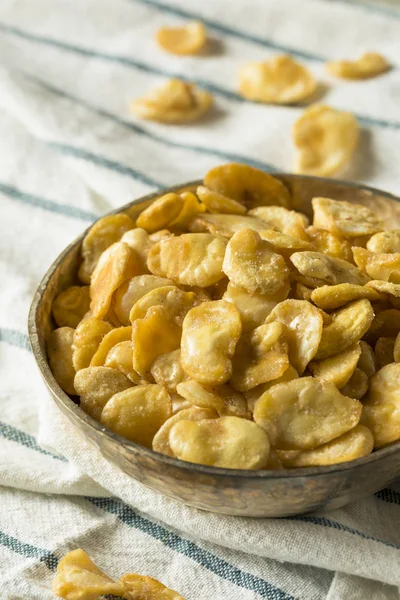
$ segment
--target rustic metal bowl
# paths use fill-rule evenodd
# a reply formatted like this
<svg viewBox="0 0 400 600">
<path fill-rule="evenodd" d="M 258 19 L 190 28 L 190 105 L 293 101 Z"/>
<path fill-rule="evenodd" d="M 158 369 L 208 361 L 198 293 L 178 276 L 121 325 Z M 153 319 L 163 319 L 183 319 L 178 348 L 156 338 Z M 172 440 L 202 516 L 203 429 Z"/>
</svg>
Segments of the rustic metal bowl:
<svg viewBox="0 0 400 600">
<path fill-rule="evenodd" d="M 280 517 L 321 509 L 334 509 L 377 491 L 400 475 L 400 442 L 394 444 L 355 461 L 327 467 L 302 468 L 280 471 L 246 471 L 209 467 L 177 460 L 128 441 L 106 429 L 80 409 L 74 401 L 59 387 L 50 370 L 46 354 L 46 339 L 55 325 L 51 315 L 52 300 L 60 291 L 75 283 L 83 232 L 57 259 L 48 270 L 34 296 L 29 317 L 29 334 L 33 352 L 44 379 L 56 404 L 74 426 L 77 437 L 82 436 L 96 446 L 104 457 L 134 479 L 165 495 L 204 510 L 233 515 L 260 517 Z M 278 176 L 292 192 L 295 209 L 311 214 L 311 199 L 316 196 L 324 196 L 367 205 L 382 216 L 389 228 L 400 227 L 400 199 L 378 190 L 340 181 L 302 176 L 282 174 Z M 129 203 L 115 212 L 124 211 L 134 217 L 158 196 L 158 192 Z M 199 182 L 191 182 L 165 191 L 178 191 L 194 189 Z"/>
</svg>

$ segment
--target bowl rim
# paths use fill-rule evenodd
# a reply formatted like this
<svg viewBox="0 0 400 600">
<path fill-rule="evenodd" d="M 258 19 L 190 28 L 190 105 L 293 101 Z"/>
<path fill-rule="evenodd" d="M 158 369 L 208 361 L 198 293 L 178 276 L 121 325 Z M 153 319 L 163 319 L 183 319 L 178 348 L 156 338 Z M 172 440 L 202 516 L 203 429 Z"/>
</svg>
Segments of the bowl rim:
<svg viewBox="0 0 400 600">
<path fill-rule="evenodd" d="M 126 439 L 110 430 L 84 412 L 61 388 L 56 381 L 49 366 L 46 353 L 40 346 L 36 317 L 43 295 L 55 271 L 72 249 L 82 242 L 86 234 L 94 224 L 102 217 L 126 211 L 136 204 L 150 200 L 163 194 L 180 191 L 184 188 L 194 187 L 202 184 L 202 180 L 193 180 L 165 188 L 161 188 L 144 196 L 140 197 L 102 215 L 92 223 L 63 250 L 52 263 L 41 280 L 35 292 L 30 308 L 28 318 L 28 329 L 29 339 L 33 354 L 45 383 L 52 395 L 58 398 L 64 406 L 65 411 L 71 413 L 86 425 L 95 430 L 98 435 L 108 438 L 151 459 L 169 466 L 203 475 L 245 479 L 271 479 L 302 478 L 324 476 L 350 470 L 356 467 L 365 465 L 398 453 L 400 462 L 400 440 L 373 452 L 367 456 L 349 461 L 326 466 L 287 468 L 280 470 L 267 469 L 263 470 L 235 469 L 217 467 L 193 463 L 162 454 L 152 449 Z M 282 172 L 273 172 L 272 177 L 296 180 L 314 180 L 339 185 L 364 191 L 387 198 L 396 202 L 400 202 L 400 197 L 373 187 L 360 184 L 355 182 L 338 179 L 319 177 Z"/>
</svg>

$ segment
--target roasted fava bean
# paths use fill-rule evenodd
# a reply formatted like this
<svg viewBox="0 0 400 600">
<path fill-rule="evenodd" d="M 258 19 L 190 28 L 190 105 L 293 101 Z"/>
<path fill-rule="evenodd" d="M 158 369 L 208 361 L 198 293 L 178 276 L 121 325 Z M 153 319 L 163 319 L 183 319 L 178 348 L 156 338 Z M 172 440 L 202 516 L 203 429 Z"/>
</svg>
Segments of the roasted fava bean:
<svg viewBox="0 0 400 600">
<path fill-rule="evenodd" d="M 202 49 L 206 42 L 206 31 L 203 23 L 196 21 L 192 21 L 181 27 L 163 27 L 158 30 L 156 37 L 158 43 L 165 51 L 178 55 L 190 55 L 195 54 Z"/>
<path fill-rule="evenodd" d="M 370 52 L 365 53 L 359 58 L 355 60 L 346 60 L 330 61 L 326 63 L 326 67 L 329 73 L 338 77 L 346 79 L 352 79 L 356 80 L 372 78 L 385 72 L 390 69 L 390 64 L 381 54 Z"/>
<path fill-rule="evenodd" d="M 219 467 L 237 469 L 256 469 L 263 468 L 266 464 L 269 456 L 270 446 L 267 434 L 256 423 L 236 417 L 227 416 L 216 419 L 209 419 L 198 421 L 181 420 L 174 424 L 169 435 L 169 444 L 176 457 L 187 461 Z"/>
<path fill-rule="evenodd" d="M 76 394 L 74 386 L 75 369 L 73 362 L 73 351 L 74 329 L 67 327 L 61 327 L 53 331 L 50 335 L 47 346 L 47 352 L 51 369 L 57 382 L 64 392 L 72 395 Z"/>
<path fill-rule="evenodd" d="M 55 320 L 58 326 L 61 327 L 67 326 L 75 329 L 84 316 L 89 310 L 90 305 L 89 286 L 72 286 L 60 293 L 55 299 L 52 306 L 52 312 Z"/>
<path fill-rule="evenodd" d="M 155 275 L 169 278 L 179 284 L 202 287 L 207 287 L 216 283 L 224 277 L 222 268 L 227 242 L 222 238 L 210 234 L 190 233 L 176 237 L 164 238 L 153 246 L 149 252 L 148 263 L 149 270 Z"/>
<path fill-rule="evenodd" d="M 311 449 L 331 441 L 356 426 L 360 419 L 362 407 L 361 403 L 345 396 L 330 382 L 311 377 L 303 377 L 287 383 L 283 383 L 273 386 L 262 395 L 255 406 L 254 419 L 267 433 L 271 443 L 276 448 L 287 450 L 303 450 Z"/>
<path fill-rule="evenodd" d="M 310 450 L 294 451 L 277 450 L 277 454 L 282 463 L 285 468 L 321 466 L 337 464 L 357 459 L 372 453 L 374 443 L 371 431 L 366 427 L 360 424 L 349 431 L 329 442 L 325 444 Z"/>
<path fill-rule="evenodd" d="M 249 293 L 268 294 L 273 294 L 278 292 L 287 284 L 289 272 L 283 257 L 275 252 L 270 244 L 262 239 L 258 233 L 250 229 L 245 229 L 236 233 L 228 243 L 223 264 L 223 270 L 233 284 L 246 289 Z"/>
<path fill-rule="evenodd" d="M 84 412 L 98 420 L 105 405 L 114 394 L 124 391 L 132 386 L 132 382 L 122 373 L 115 369 L 104 367 L 88 367 L 79 371 L 75 376 L 74 385 L 77 393 L 80 397 L 80 406 Z"/>
<path fill-rule="evenodd" d="M 289 361 L 295 368 L 299 374 L 303 373 L 309 361 L 313 359 L 320 345 L 323 328 L 323 320 L 321 312 L 309 302 L 301 300 L 294 300 L 290 299 L 280 303 L 274 308 L 266 319 L 266 323 L 271 323 L 277 321 L 285 325 L 286 329 L 289 348 Z"/>
<path fill-rule="evenodd" d="M 297 155 L 294 169 L 296 173 L 318 176 L 329 176 L 341 170 L 350 159 L 355 149 L 358 140 L 359 128 L 357 121 L 351 113 L 340 111 L 321 104 L 314 104 L 307 108 L 295 123 L 293 131 L 293 138 L 297 151 Z"/>
<path fill-rule="evenodd" d="M 139 255 L 124 242 L 117 242 L 105 250 L 101 256 L 92 275 L 90 289 L 91 302 L 90 307 L 92 315 L 96 318 L 102 318 L 106 316 L 111 304 L 112 297 L 115 291 L 124 283 L 136 275 L 142 274 L 142 265 Z"/>
<path fill-rule="evenodd" d="M 317 361 L 313 361 L 309 363 L 308 368 L 314 377 L 332 382 L 339 390 L 348 383 L 356 368 L 361 354 L 361 348 L 358 342 L 344 351 L 329 358 Z"/>
<path fill-rule="evenodd" d="M 289 366 L 287 327 L 278 321 L 267 324 L 263 324 L 241 338 L 237 346 L 233 361 L 233 373 L 230 381 L 232 386 L 237 390 L 243 392 L 280 377 Z"/>
<path fill-rule="evenodd" d="M 90 229 L 83 241 L 81 253 L 82 255 L 82 263 L 79 270 L 79 279 L 84 283 L 89 284 L 91 276 L 102 253 L 110 246 L 121 239 L 125 232 L 135 227 L 134 221 L 125 213 L 106 216 L 98 220 Z"/>
<path fill-rule="evenodd" d="M 242 328 L 239 314 L 236 308 L 230 303 L 223 300 L 205 302 L 189 311 L 184 319 L 183 326 L 181 348 L 181 360 L 184 371 L 192 378 L 202 384 L 215 385 L 224 383 L 232 376 L 232 359 Z"/>
<path fill-rule="evenodd" d="M 372 210 L 362 205 L 328 198 L 319 197 L 313 199 L 312 203 L 314 214 L 313 227 L 325 230 L 340 236 L 346 236 L 351 238 L 373 234 L 383 229 L 383 224 L 381 220 Z"/>
<path fill-rule="evenodd" d="M 183 420 L 196 421 L 200 421 L 206 419 L 213 419 L 218 417 L 216 410 L 190 405 L 190 408 L 188 408 L 181 410 L 167 419 L 154 436 L 152 446 L 153 450 L 169 456 L 175 456 L 170 446 L 169 439 L 170 432 L 173 426 L 178 422 Z"/>
<path fill-rule="evenodd" d="M 372 377 L 367 398 L 363 402 L 363 411 L 361 422 L 371 430 L 374 438 L 374 444 L 375 448 L 380 448 L 400 439 L 400 363 L 392 363 L 382 368 Z"/>
<path fill-rule="evenodd" d="M 172 405 L 170 396 L 164 387 L 154 384 L 139 385 L 113 395 L 104 406 L 100 418 L 101 423 L 116 433 L 132 441 L 151 448 L 153 438 L 162 425 L 172 414 Z"/>
<path fill-rule="evenodd" d="M 343 351 L 359 341 L 367 331 L 374 319 L 374 312 L 369 300 L 363 299 L 352 303 L 342 309 L 331 315 L 333 319 L 332 323 L 323 328 L 322 333 L 321 340 L 315 357 L 317 360 L 327 358 Z"/>
<path fill-rule="evenodd" d="M 204 185 L 209 189 L 224 195 L 245 205 L 249 209 L 257 206 L 274 205 L 290 207 L 291 203 L 290 193 L 281 181 L 268 174 L 263 171 L 247 165 L 234 163 L 229 163 L 211 169 L 204 177 Z"/>
<path fill-rule="evenodd" d="M 239 89 L 241 94 L 246 98 L 259 102 L 279 104 L 290 104 L 298 102 L 307 98 L 312 95 L 316 88 L 317 84 L 311 72 L 304 66 L 295 61 L 291 56 L 285 55 L 277 56 L 266 62 L 260 63 L 250 63 L 246 65 L 241 69 L 239 77 Z"/>
<path fill-rule="evenodd" d="M 100 319 L 93 318 L 89 315 L 82 320 L 77 327 L 74 333 L 72 348 L 73 352 L 73 364 L 76 371 L 88 367 L 102 340 L 113 328 L 110 324 Z"/>
<path fill-rule="evenodd" d="M 99 597 L 108 594 L 121 597 L 124 593 L 124 588 L 123 584 L 115 581 L 98 568 L 95 564 L 83 550 L 78 549 L 68 553 L 58 562 L 57 569 L 57 573 L 52 586 L 52 590 L 55 595 L 66 600 L 95 600 Z"/>
</svg>

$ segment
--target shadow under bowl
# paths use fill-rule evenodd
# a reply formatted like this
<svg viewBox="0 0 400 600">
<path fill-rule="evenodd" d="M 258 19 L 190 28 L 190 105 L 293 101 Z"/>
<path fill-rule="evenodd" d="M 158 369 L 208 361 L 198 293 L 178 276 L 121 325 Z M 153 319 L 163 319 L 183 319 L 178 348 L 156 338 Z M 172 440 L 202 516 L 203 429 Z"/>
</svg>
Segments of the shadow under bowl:
<svg viewBox="0 0 400 600">
<path fill-rule="evenodd" d="M 254 517 L 281 517 L 324 509 L 335 509 L 378 491 L 400 475 L 400 441 L 360 459 L 331 466 L 269 471 L 236 470 L 211 467 L 190 463 L 166 456 L 127 440 L 108 430 L 81 410 L 77 404 L 59 387 L 50 370 L 46 353 L 46 340 L 55 326 L 50 309 L 55 296 L 67 287 L 76 283 L 83 234 L 65 249 L 47 271 L 34 296 L 29 315 L 29 333 L 32 349 L 44 380 L 55 403 L 74 426 L 77 438 L 81 436 L 92 443 L 105 459 L 136 480 L 164 495 L 203 510 L 232 515 Z M 311 216 L 311 198 L 323 196 L 367 205 L 383 218 L 388 228 L 400 228 L 400 199 L 382 191 L 342 181 L 297 175 L 273 174 L 290 189 L 294 202 L 292 207 Z M 158 191 L 128 204 L 112 212 L 125 212 L 134 218 L 162 193 Z M 168 189 L 163 192 L 194 190 L 200 182 L 191 182 Z"/>
</svg>

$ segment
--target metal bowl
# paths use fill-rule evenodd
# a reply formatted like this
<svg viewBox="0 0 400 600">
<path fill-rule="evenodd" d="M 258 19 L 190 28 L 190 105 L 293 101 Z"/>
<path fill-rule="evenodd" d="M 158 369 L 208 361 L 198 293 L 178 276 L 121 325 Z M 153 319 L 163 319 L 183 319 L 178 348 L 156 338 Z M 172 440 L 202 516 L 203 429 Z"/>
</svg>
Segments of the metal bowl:
<svg viewBox="0 0 400 600">
<path fill-rule="evenodd" d="M 52 301 L 59 292 L 75 283 L 83 234 L 59 256 L 46 273 L 35 294 L 29 316 L 29 334 L 33 352 L 44 379 L 56 404 L 74 426 L 77 438 L 81 435 L 96 446 L 104 458 L 130 476 L 156 491 L 192 506 L 212 512 L 255 517 L 279 517 L 297 514 L 319 509 L 335 509 L 379 490 L 400 475 L 400 442 L 395 443 L 366 457 L 349 462 L 327 467 L 302 468 L 279 471 L 252 471 L 217 468 L 190 463 L 169 457 L 129 441 L 109 431 L 85 413 L 57 384 L 49 367 L 45 349 L 48 336 L 55 325 L 51 315 Z M 360 203 L 370 207 L 384 219 L 388 228 L 400 227 L 400 199 L 375 189 L 340 181 L 295 175 L 277 174 L 278 178 L 284 182 L 291 191 L 296 209 L 311 214 L 311 199 L 316 196 L 323 196 Z M 127 204 L 114 212 L 124 211 L 134 217 L 161 194 L 157 192 Z M 164 191 L 179 191 L 194 189 L 201 182 L 191 182 Z"/>
</svg>

